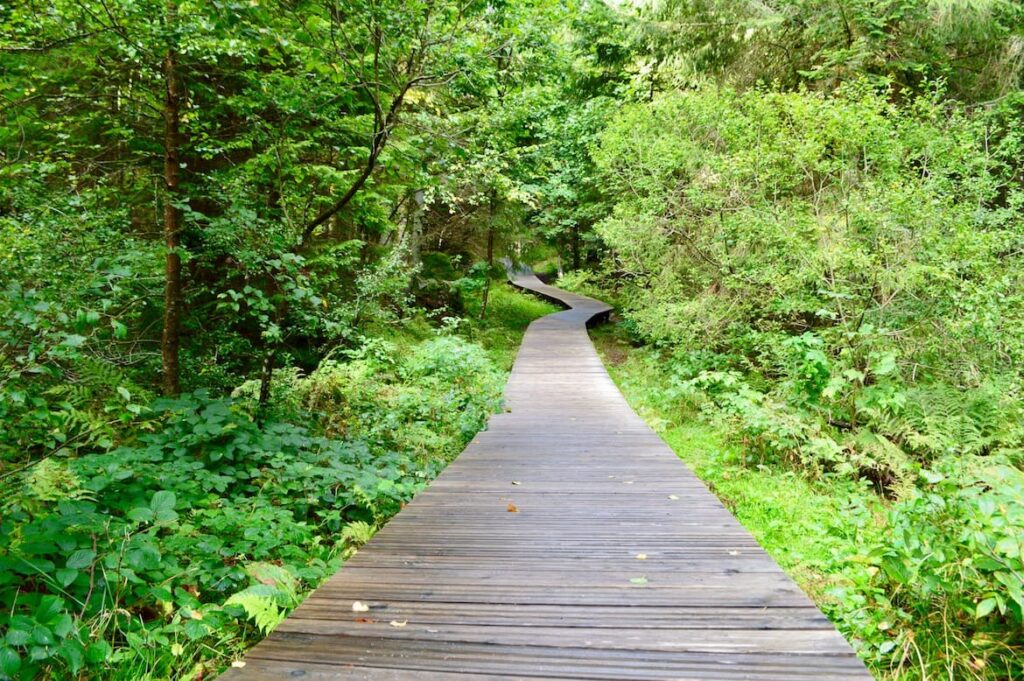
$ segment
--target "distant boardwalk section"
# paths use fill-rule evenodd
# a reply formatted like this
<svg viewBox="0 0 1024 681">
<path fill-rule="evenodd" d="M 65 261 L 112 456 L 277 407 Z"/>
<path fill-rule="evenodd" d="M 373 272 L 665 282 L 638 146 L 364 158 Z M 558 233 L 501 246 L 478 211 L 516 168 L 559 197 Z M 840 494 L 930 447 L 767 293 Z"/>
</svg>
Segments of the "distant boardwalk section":
<svg viewBox="0 0 1024 681">
<path fill-rule="evenodd" d="M 609 310 L 606 304 L 545 285 L 531 275 L 520 275 L 516 284 L 567 304 L 570 309 L 534 321 L 526 335 L 506 389 L 507 413 L 496 415 L 456 461 L 245 658 L 245 666 L 227 671 L 223 679 L 339 679 L 472 681 L 482 679 L 866 680 L 872 678 L 839 633 L 720 503 L 628 405 L 607 374 L 586 333 L 586 321 Z"/>
</svg>

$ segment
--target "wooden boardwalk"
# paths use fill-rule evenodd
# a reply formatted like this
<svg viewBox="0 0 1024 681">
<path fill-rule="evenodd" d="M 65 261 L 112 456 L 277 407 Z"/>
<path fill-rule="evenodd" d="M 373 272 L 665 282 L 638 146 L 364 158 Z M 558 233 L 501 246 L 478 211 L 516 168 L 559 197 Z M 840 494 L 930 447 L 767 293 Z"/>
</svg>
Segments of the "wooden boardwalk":
<svg viewBox="0 0 1024 681">
<path fill-rule="evenodd" d="M 525 337 L 506 389 L 507 413 L 497 415 L 452 464 L 245 659 L 245 666 L 225 673 L 225 679 L 337 679 L 474 681 L 480 679 L 748 679 L 785 681 L 872 678 L 831 624 L 656 434 L 630 408 L 605 371 L 585 331 L 587 320 L 610 309 L 604 303 L 546 286 L 532 276 L 522 276 L 515 283 L 572 307 L 534 322 Z M 352 612 L 355 600 L 370 606 L 369 612 Z"/>
</svg>

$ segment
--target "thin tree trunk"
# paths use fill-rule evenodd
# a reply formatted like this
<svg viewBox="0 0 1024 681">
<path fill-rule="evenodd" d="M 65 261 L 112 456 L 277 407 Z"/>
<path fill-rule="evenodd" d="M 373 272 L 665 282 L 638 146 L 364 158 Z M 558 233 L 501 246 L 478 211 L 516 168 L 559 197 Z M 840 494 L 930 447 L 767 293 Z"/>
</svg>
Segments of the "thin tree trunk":
<svg viewBox="0 0 1024 681">
<path fill-rule="evenodd" d="M 393 100 L 386 114 L 381 112 L 378 100 L 377 105 L 378 114 L 375 120 L 375 125 L 366 162 L 360 174 L 338 201 L 322 212 L 303 229 L 300 246 L 305 247 L 310 244 L 313 234 L 318 227 L 345 208 L 358 193 L 375 170 L 377 161 L 398 121 L 399 114 L 408 91 L 415 85 L 417 79 L 409 79 L 403 86 Z"/>
<path fill-rule="evenodd" d="M 261 412 L 268 406 L 271 395 L 271 390 L 274 367 L 274 362 L 276 353 L 276 349 L 268 349 L 265 354 L 261 371 L 260 388 L 258 402 L 258 407 Z"/>
<path fill-rule="evenodd" d="M 167 50 L 163 65 L 166 90 L 164 108 L 164 178 L 166 193 L 163 214 L 163 232 L 167 252 L 165 260 L 164 315 L 161 345 L 162 367 L 162 387 L 165 395 L 176 395 L 180 389 L 179 355 L 182 308 L 182 271 L 181 258 L 178 250 L 180 246 L 181 214 L 178 205 L 180 189 L 180 149 L 181 145 L 180 112 L 183 90 L 178 71 L 176 51 L 172 47 Z M 176 23 L 177 8 L 174 0 L 170 0 L 166 6 L 166 18 L 168 27 L 173 28 Z"/>
<path fill-rule="evenodd" d="M 416 189 L 413 194 L 413 201 L 410 213 L 408 236 L 409 262 L 414 266 L 418 266 L 421 262 L 421 244 L 423 233 L 423 218 L 425 207 L 425 191 L 422 189 Z"/>
<path fill-rule="evenodd" d="M 571 228 L 571 244 L 572 266 L 573 270 L 579 270 L 581 264 L 580 251 L 580 241 L 579 228 L 578 224 L 574 223 Z"/>
<path fill-rule="evenodd" d="M 492 192 L 489 210 L 486 253 L 487 269 L 480 314 L 480 319 L 484 319 L 486 315 L 489 298 L 489 293 L 491 282 L 491 270 L 494 264 L 494 240 L 495 236 L 494 223 L 496 211 L 496 205 L 497 201 L 496 194 Z"/>
</svg>

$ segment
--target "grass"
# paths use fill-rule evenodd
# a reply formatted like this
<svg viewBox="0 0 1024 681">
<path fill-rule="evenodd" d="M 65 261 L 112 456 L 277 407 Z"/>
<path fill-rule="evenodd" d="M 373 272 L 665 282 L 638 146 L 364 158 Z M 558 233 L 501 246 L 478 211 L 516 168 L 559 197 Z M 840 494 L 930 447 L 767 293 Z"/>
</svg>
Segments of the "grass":
<svg viewBox="0 0 1024 681">
<path fill-rule="evenodd" d="M 468 339 L 478 343 L 486 350 L 497 366 L 506 371 L 510 370 L 526 330 L 530 323 L 536 319 L 561 310 L 557 306 L 533 296 L 514 289 L 510 284 L 495 282 L 491 288 L 485 319 L 480 320 L 480 299 L 476 296 L 467 301 L 466 319 L 461 330 Z"/>
</svg>

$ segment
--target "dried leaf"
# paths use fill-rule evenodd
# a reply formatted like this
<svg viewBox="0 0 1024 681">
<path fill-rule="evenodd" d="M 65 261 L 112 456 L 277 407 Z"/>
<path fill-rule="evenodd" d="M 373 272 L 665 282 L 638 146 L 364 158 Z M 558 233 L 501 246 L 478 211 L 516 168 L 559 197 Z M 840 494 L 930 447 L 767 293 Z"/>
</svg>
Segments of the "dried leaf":
<svg viewBox="0 0 1024 681">
<path fill-rule="evenodd" d="M 635 556 L 637 560 L 646 560 L 647 558 L 647 554 L 645 553 L 639 553 Z"/>
<path fill-rule="evenodd" d="M 644 576 L 635 577 L 630 579 L 630 583 L 638 585 L 644 585 L 648 583 L 648 579 Z"/>
<path fill-rule="evenodd" d="M 668 496 L 668 499 L 671 500 L 676 501 L 674 500 L 679 500 L 680 496 L 676 495 L 673 494 Z"/>
<path fill-rule="evenodd" d="M 352 602 L 352 611 L 357 613 L 368 612 L 370 608 L 369 606 L 359 601 Z"/>
<path fill-rule="evenodd" d="M 521 484 L 520 481 L 516 481 L 514 480 L 510 483 L 513 485 L 517 486 Z"/>
<path fill-rule="evenodd" d="M 393 619 L 390 623 L 390 626 L 398 628 L 401 628 L 406 626 L 408 622 L 407 620 L 398 621 Z"/>
<path fill-rule="evenodd" d="M 736 556 L 740 554 L 740 552 L 739 551 L 731 550 L 727 553 L 731 556 Z"/>
<path fill-rule="evenodd" d="M 510 513 L 517 513 L 518 511 L 518 507 L 513 503 L 509 503 L 507 507 L 507 511 Z"/>
<path fill-rule="evenodd" d="M 370 618 L 366 617 L 359 617 L 354 620 L 358 623 L 372 623 L 375 621 Z"/>
<path fill-rule="evenodd" d="M 237 660 L 233 661 L 231 666 L 235 668 L 242 668 L 246 666 L 246 662 L 243 660 Z"/>
</svg>

